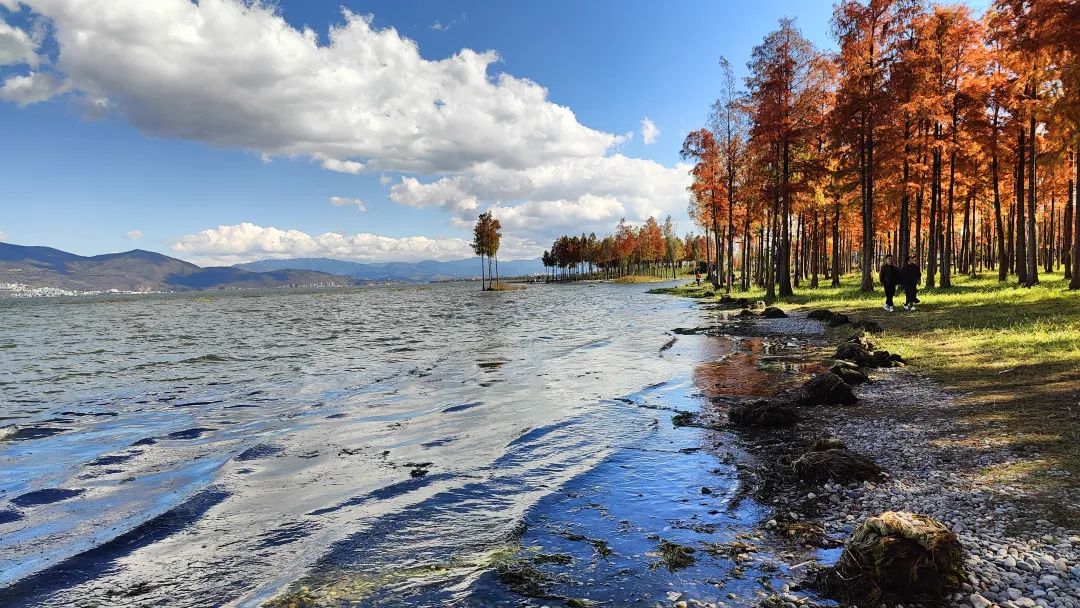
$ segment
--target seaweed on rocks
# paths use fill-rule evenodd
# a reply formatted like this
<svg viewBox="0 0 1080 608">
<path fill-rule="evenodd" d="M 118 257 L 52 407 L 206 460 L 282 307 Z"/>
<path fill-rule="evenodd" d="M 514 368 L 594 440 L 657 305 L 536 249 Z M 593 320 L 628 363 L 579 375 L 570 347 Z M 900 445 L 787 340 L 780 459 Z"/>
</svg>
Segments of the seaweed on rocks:
<svg viewBox="0 0 1080 608">
<path fill-rule="evenodd" d="M 855 364 L 845 360 L 838 360 L 830 367 L 828 371 L 836 375 L 847 384 L 852 386 L 870 382 L 869 376 L 858 368 Z"/>
<path fill-rule="evenodd" d="M 799 420 L 799 416 L 789 405 L 774 401 L 762 400 L 739 403 L 729 410 L 729 419 L 732 424 L 743 426 L 762 428 L 784 428 L 793 426 Z"/>
<path fill-rule="evenodd" d="M 693 565 L 696 561 L 694 548 L 678 544 L 661 538 L 657 551 L 659 557 L 658 561 L 652 563 L 650 567 L 653 569 L 663 566 L 667 568 L 669 572 L 675 572 Z"/>
<path fill-rule="evenodd" d="M 815 584 L 830 595 L 851 601 L 893 604 L 915 602 L 943 602 L 966 581 L 962 547 L 956 535 L 939 522 L 925 515 L 903 512 L 885 512 L 865 520 L 845 543 L 844 551 L 835 567 L 822 571 Z"/>
<path fill-rule="evenodd" d="M 816 442 L 800 456 L 791 460 L 789 466 L 795 477 L 803 482 L 821 483 L 831 480 L 836 482 L 845 483 L 876 480 L 882 476 L 883 470 L 873 460 L 852 451 L 836 440 L 826 442 Z"/>
<path fill-rule="evenodd" d="M 796 394 L 796 400 L 799 404 L 808 406 L 825 405 L 850 405 L 858 401 L 851 388 L 839 375 L 830 371 L 815 375 L 808 380 Z"/>
<path fill-rule="evenodd" d="M 850 361 L 861 367 L 882 368 L 902 366 L 904 362 L 901 356 L 882 350 L 876 350 L 874 344 L 867 339 L 861 331 L 850 337 L 838 347 L 833 357 L 834 359 Z"/>
<path fill-rule="evenodd" d="M 761 313 L 762 318 L 768 318 L 772 319 L 779 318 L 787 318 L 788 316 L 784 311 L 779 308 L 775 307 L 766 307 Z"/>
</svg>

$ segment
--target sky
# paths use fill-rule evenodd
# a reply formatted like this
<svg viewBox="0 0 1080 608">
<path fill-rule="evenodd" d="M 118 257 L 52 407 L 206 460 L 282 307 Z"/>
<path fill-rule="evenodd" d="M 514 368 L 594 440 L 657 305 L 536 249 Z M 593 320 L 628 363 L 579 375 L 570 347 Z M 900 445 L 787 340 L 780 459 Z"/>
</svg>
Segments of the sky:
<svg viewBox="0 0 1080 608">
<path fill-rule="evenodd" d="M 206 0 L 0 0 L 0 241 L 54 247 L 85 255 L 144 248 L 203 264 L 230 264 L 268 258 L 327 257 L 365 262 L 469 258 L 471 226 L 480 212 L 491 210 L 503 225 L 503 259 L 536 258 L 557 234 L 612 231 L 622 217 L 633 223 L 671 214 L 681 234 L 693 229 L 686 215 L 688 168 L 677 156 L 686 132 L 702 127 L 720 84 L 719 57 L 726 56 L 742 77 L 752 48 L 784 17 L 794 17 L 805 35 L 820 48 L 831 48 L 831 2 L 798 0 L 644 2 L 640 0 L 448 1 L 279 0 L 272 3 Z"/>
</svg>

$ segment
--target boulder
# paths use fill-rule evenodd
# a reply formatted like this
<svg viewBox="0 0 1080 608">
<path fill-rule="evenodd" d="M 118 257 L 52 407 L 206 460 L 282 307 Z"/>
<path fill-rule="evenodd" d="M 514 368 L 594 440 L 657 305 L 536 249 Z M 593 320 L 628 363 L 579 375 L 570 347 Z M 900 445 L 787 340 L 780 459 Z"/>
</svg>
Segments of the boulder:
<svg viewBox="0 0 1080 608">
<path fill-rule="evenodd" d="M 833 312 L 826 309 L 819 309 L 811 311 L 807 315 L 807 319 L 813 320 L 826 321 L 826 322 L 831 320 L 834 314 Z"/>
<path fill-rule="evenodd" d="M 829 575 L 834 587 L 848 597 L 859 597 L 861 606 L 868 598 L 872 604 L 882 603 L 938 602 L 948 600 L 949 594 L 957 591 L 966 579 L 963 563 L 963 551 L 957 536 L 941 523 L 925 515 L 890 511 L 867 519 L 854 532 L 846 544 L 840 559 Z"/>
<path fill-rule="evenodd" d="M 821 405 L 850 405 L 858 401 L 851 388 L 840 376 L 830 371 L 815 375 L 806 381 L 795 397 L 799 404 L 808 406 Z"/>
<path fill-rule="evenodd" d="M 791 407 L 782 403 L 765 400 L 755 400 L 734 405 L 729 411 L 729 419 L 732 424 L 749 427 L 766 428 L 784 428 L 792 426 L 798 421 L 799 417 Z"/>
<path fill-rule="evenodd" d="M 758 315 L 747 308 L 743 308 L 736 316 L 745 318 L 746 317 L 754 317 Z"/>
<path fill-rule="evenodd" d="M 762 311 L 761 316 L 765 318 L 787 318 L 788 316 L 784 311 L 776 307 L 767 307 Z"/>
<path fill-rule="evenodd" d="M 848 361 L 840 360 L 835 363 L 828 371 L 836 375 L 847 384 L 853 386 L 870 382 L 868 375 L 860 370 L 856 365 Z"/>
<path fill-rule="evenodd" d="M 816 442 L 804 453 L 789 463 L 796 477 L 804 482 L 819 483 L 830 480 L 841 483 L 846 483 L 878 479 L 882 474 L 882 469 L 873 461 L 866 457 L 851 451 L 837 440 L 825 440 Z"/>
</svg>

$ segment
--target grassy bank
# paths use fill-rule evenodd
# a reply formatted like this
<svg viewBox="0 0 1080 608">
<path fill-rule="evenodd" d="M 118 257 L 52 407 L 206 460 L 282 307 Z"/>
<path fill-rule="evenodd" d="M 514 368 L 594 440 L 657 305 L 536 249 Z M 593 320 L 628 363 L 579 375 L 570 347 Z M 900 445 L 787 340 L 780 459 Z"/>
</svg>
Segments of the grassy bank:
<svg viewBox="0 0 1080 608">
<path fill-rule="evenodd" d="M 654 283 L 667 282 L 675 280 L 669 276 L 641 275 L 627 275 L 612 280 L 613 283 L 631 284 L 648 283 Z"/>
<path fill-rule="evenodd" d="M 885 349 L 903 354 L 914 367 L 957 393 L 960 415 L 978 423 L 979 433 L 959 440 L 978 450 L 1010 445 L 1033 453 L 1020 465 L 985 471 L 988 477 L 1031 484 L 1075 484 L 1080 474 L 1080 293 L 1067 291 L 1066 282 L 1057 277 L 1045 279 L 1041 285 L 1027 290 L 1011 283 L 999 284 L 995 277 L 972 278 L 956 277 L 952 288 L 929 290 L 919 294 L 922 303 L 915 312 L 903 311 L 899 295 L 896 313 L 882 310 L 884 297 L 881 288 L 870 294 L 858 291 L 857 277 L 847 276 L 840 287 L 802 289 L 777 304 L 788 310 L 826 308 L 879 322 L 885 329 L 885 335 L 876 341 Z M 671 291 L 677 295 L 712 298 L 710 289 L 688 285 Z M 765 294 L 758 290 L 734 295 L 758 300 Z M 835 330 L 837 340 L 851 330 L 842 328 Z"/>
</svg>

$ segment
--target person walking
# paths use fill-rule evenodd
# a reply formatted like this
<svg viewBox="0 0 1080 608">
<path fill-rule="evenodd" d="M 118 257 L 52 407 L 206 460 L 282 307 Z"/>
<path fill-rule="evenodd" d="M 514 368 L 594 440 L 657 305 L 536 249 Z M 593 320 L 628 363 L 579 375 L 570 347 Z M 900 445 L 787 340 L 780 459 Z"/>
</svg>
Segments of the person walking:
<svg viewBox="0 0 1080 608">
<path fill-rule="evenodd" d="M 905 303 L 904 308 L 907 310 L 914 310 L 915 304 L 919 302 L 917 295 L 918 287 L 921 281 L 921 271 L 919 266 L 912 260 L 911 256 L 906 256 L 906 260 L 904 265 L 900 272 L 900 277 L 905 293 Z"/>
<path fill-rule="evenodd" d="M 882 309 L 891 312 L 894 310 L 893 298 L 897 287 L 900 283 L 900 273 L 898 268 L 894 265 L 892 255 L 887 255 L 879 273 L 879 281 L 884 287 L 886 298 L 886 302 Z"/>
</svg>

